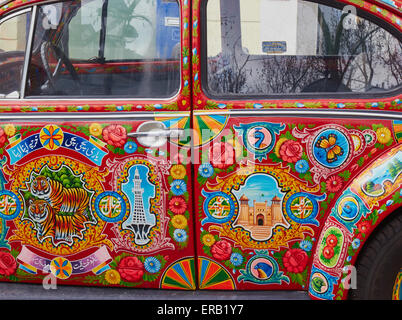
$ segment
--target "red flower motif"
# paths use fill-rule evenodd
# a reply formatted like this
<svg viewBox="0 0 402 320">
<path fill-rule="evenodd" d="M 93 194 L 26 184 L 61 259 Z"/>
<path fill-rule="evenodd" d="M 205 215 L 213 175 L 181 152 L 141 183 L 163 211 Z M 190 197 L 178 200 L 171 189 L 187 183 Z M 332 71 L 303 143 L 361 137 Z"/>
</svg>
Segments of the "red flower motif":
<svg viewBox="0 0 402 320">
<path fill-rule="evenodd" d="M 186 211 L 187 207 L 187 204 L 183 197 L 176 196 L 175 197 L 171 197 L 173 198 L 169 201 L 169 209 L 175 214 L 182 214 Z"/>
<path fill-rule="evenodd" d="M 333 257 L 335 252 L 334 251 L 333 247 L 329 246 L 325 246 L 322 253 L 325 259 L 329 259 L 328 260 L 332 258 Z"/>
<path fill-rule="evenodd" d="M 287 271 L 289 272 L 296 273 L 300 273 L 306 268 L 308 261 L 308 257 L 307 253 L 303 250 L 298 248 L 292 248 L 294 249 L 289 249 L 285 254 L 283 258 L 283 264 Z"/>
<path fill-rule="evenodd" d="M 141 280 L 143 276 L 144 272 L 144 267 L 142 262 L 136 257 L 124 257 L 120 262 L 117 268 L 117 270 L 120 274 L 121 278 L 129 282 L 137 282 Z"/>
<path fill-rule="evenodd" d="M 232 247 L 230 243 L 228 241 L 224 240 L 220 240 L 213 245 L 211 249 L 212 256 L 216 259 L 222 261 L 222 260 L 226 260 L 230 258 L 232 251 Z"/>
<path fill-rule="evenodd" d="M 341 190 L 342 186 L 343 186 L 343 182 L 341 177 L 335 175 L 328 178 L 326 181 L 327 190 L 332 193 L 332 192 L 335 193 Z"/>
<path fill-rule="evenodd" d="M 292 140 L 286 140 L 281 146 L 279 150 L 279 154 L 283 160 L 287 162 L 294 163 L 301 159 L 302 154 L 303 150 L 301 145 L 299 142 Z"/>
<path fill-rule="evenodd" d="M 333 234 L 331 234 L 327 237 L 326 242 L 326 244 L 329 246 L 333 248 L 334 247 L 337 245 L 338 241 L 337 237 Z"/>
<path fill-rule="evenodd" d="M 7 139 L 4 129 L 0 127 L 0 147 L 3 147 Z"/>
<path fill-rule="evenodd" d="M 125 128 L 123 126 L 119 125 L 109 125 L 103 129 L 102 134 L 104 139 L 107 143 L 116 147 L 122 148 L 126 142 L 127 140 L 127 132 Z"/>
<path fill-rule="evenodd" d="M 210 149 L 209 152 L 209 157 L 211 164 L 215 167 L 219 169 L 223 169 L 228 167 L 234 164 L 235 162 L 235 151 L 233 147 L 230 143 L 224 142 L 220 142 L 222 143 L 214 143 Z"/>
<path fill-rule="evenodd" d="M 371 225 L 370 221 L 366 220 L 367 221 L 362 221 L 357 224 L 357 227 L 359 231 L 363 234 L 364 234 L 368 233 L 371 228 Z"/>
<path fill-rule="evenodd" d="M 9 253 L 0 251 L 0 274 L 3 275 L 9 276 L 13 274 L 15 272 L 17 265 L 17 264 L 14 257 Z"/>
</svg>

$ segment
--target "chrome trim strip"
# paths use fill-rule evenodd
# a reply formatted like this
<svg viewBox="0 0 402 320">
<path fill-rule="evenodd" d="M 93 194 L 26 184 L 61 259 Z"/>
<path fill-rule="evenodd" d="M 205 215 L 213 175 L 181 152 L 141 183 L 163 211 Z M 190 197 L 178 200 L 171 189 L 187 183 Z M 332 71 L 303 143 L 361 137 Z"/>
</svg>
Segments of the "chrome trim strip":
<svg viewBox="0 0 402 320">
<path fill-rule="evenodd" d="M 23 9 L 20 11 L 19 11 L 6 15 L 4 18 L 0 19 L 0 25 L 10 19 L 17 16 L 25 13 L 31 11 L 31 7 L 28 7 L 30 8 Z"/>
<path fill-rule="evenodd" d="M 323 110 L 301 109 L 261 109 L 257 110 L 245 109 L 237 110 L 239 109 L 221 110 L 217 110 L 213 111 L 195 110 L 193 115 L 217 115 L 240 116 L 257 116 L 255 117 L 264 116 L 273 116 L 277 117 L 281 116 L 306 117 L 320 117 L 341 118 L 348 117 L 369 118 L 394 119 L 402 120 L 402 112 L 382 111 L 347 110 L 337 109 L 321 109 Z"/>
<path fill-rule="evenodd" d="M 161 117 L 165 118 L 190 117 L 190 112 L 176 112 L 172 113 L 156 112 L 150 112 L 124 113 L 107 113 L 103 114 L 81 113 L 62 113 L 46 112 L 39 114 L 16 113 L 8 114 L 0 114 L 0 121 L 15 122 L 22 122 L 45 121 L 72 121 L 87 122 L 95 120 L 110 121 L 124 121 L 137 120 L 147 118 L 151 118 L 153 119 Z"/>
<path fill-rule="evenodd" d="M 24 64 L 21 82 L 20 97 L 24 97 L 25 95 L 26 83 L 27 79 L 28 69 L 31 53 L 32 48 L 35 25 L 37 13 L 37 6 L 34 6 L 32 10 L 30 25 L 30 28 L 27 41 L 25 56 L 24 60 Z"/>
</svg>

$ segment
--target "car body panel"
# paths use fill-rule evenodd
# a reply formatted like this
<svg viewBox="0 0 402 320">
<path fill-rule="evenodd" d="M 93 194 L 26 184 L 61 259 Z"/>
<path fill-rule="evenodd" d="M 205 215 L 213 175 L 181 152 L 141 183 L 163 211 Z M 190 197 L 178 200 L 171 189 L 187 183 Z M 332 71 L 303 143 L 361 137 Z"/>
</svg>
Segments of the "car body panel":
<svg viewBox="0 0 402 320">
<path fill-rule="evenodd" d="M 44 282 L 54 275 L 63 284 L 195 290 L 304 290 L 314 299 L 346 299 L 348 291 L 345 283 L 364 243 L 381 221 L 401 206 L 400 187 L 401 170 L 399 166 L 402 138 L 402 97 L 399 89 L 382 96 L 342 96 L 268 99 L 255 97 L 240 99 L 217 99 L 207 93 L 204 81 L 206 76 L 202 10 L 206 0 L 181 0 L 180 91 L 169 99 L 118 99 L 0 99 L 0 118 L 3 132 L 0 138 L 3 169 L 0 178 L 2 201 L 6 204 L 0 213 L 0 250 L 2 257 L 14 261 L 6 268 L 0 269 L 0 281 Z M 43 197 L 34 196 L 32 186 L 37 176 L 60 182 L 70 189 L 74 183 L 78 195 L 70 195 L 73 205 L 83 196 L 88 203 L 85 216 L 78 222 L 64 220 L 70 227 L 69 231 L 53 233 L 44 228 Z M 187 136 L 180 140 L 170 139 L 160 148 L 147 148 L 129 133 L 137 133 L 141 124 L 162 123 L 166 129 L 185 129 Z M 400 1 L 342 1 L 346 5 L 352 5 L 377 17 L 401 31 Z M 149 230 L 141 232 L 129 225 L 136 198 L 129 194 L 132 180 L 150 205 Z M 76 62 L 74 66 L 80 74 L 105 72 L 112 69 L 127 72 L 127 66 L 116 63 L 94 65 Z M 41 2 L 41 0 L 0 2 L 0 16 Z M 382 177 L 381 172 L 393 165 L 392 177 Z M 151 66 L 158 72 L 164 65 Z M 133 62 L 128 68 L 135 70 L 138 66 Z M 72 212 L 65 208 L 66 217 Z"/>
</svg>

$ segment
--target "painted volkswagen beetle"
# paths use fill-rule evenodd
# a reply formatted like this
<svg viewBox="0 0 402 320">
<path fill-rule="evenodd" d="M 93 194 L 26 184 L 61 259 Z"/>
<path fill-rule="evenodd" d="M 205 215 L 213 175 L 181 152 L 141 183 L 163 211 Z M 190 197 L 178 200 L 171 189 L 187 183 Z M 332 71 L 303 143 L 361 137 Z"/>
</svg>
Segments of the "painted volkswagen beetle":
<svg viewBox="0 0 402 320">
<path fill-rule="evenodd" d="M 277 1 L 269 0 L 68 0 L 64 1 L 0 0 L 0 203 L 0 281 L 44 283 L 50 277 L 61 284 L 170 289 L 265 290 L 301 290 L 314 299 L 399 299 L 401 295 L 402 239 L 401 185 L 402 177 L 402 146 L 401 85 L 402 81 L 401 6 L 400 1 L 348 0 Z"/>
</svg>

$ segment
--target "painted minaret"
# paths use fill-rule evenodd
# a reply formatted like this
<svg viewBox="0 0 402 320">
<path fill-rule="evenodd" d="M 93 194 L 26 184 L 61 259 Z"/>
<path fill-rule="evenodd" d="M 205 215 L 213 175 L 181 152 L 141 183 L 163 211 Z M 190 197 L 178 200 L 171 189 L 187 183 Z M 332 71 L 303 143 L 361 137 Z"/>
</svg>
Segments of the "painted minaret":
<svg viewBox="0 0 402 320">
<path fill-rule="evenodd" d="M 151 241 L 147 238 L 149 230 L 152 226 L 151 224 L 147 223 L 143 201 L 143 195 L 144 191 L 141 187 L 142 180 L 141 179 L 137 168 L 136 168 L 133 181 L 134 186 L 133 187 L 132 192 L 134 199 L 129 217 L 124 221 L 122 225 L 123 229 L 127 229 L 132 231 L 135 236 L 135 243 L 139 245 L 143 245 Z"/>
</svg>

